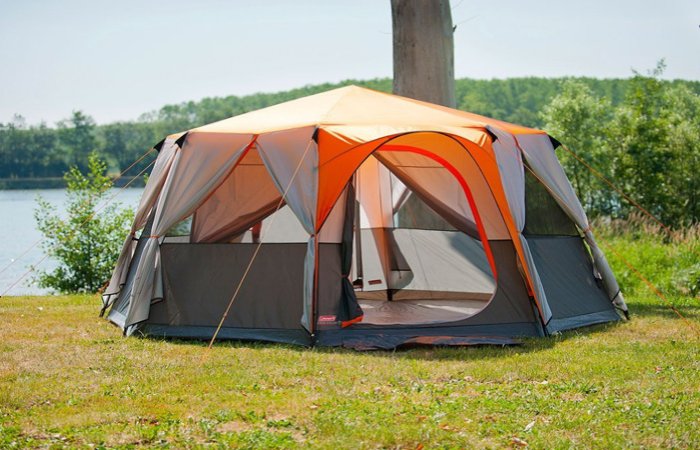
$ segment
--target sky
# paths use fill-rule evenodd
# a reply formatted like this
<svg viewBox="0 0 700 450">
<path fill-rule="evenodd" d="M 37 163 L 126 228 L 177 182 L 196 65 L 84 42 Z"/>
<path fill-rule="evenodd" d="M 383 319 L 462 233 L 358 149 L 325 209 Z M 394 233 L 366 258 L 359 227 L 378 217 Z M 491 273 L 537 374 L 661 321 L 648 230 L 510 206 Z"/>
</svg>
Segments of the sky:
<svg viewBox="0 0 700 450">
<path fill-rule="evenodd" d="M 69 116 L 73 110 L 83 110 L 99 123 L 135 119 L 164 105 L 209 97 L 280 91 L 311 84 L 392 76 L 392 48 L 390 0 L 118 0 L 0 0 L 0 122 L 10 121 L 17 113 L 33 124 L 43 121 L 50 125 Z M 663 58 L 668 66 L 663 78 L 700 79 L 700 0 L 557 0 L 451 0 L 455 43 L 455 76 L 485 79 L 530 76 L 629 77 L 633 71 L 648 72 Z"/>
</svg>

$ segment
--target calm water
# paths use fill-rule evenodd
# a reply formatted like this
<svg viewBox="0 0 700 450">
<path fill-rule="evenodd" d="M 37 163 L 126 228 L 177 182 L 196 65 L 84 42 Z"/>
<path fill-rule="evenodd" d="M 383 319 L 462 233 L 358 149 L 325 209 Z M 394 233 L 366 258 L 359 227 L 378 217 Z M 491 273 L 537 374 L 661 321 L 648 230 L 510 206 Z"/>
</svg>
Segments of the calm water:
<svg viewBox="0 0 700 450">
<path fill-rule="evenodd" d="M 52 189 L 50 190 L 24 190 L 0 191 L 0 295 L 28 271 L 31 266 L 35 265 L 43 258 L 44 254 L 40 243 L 29 251 L 26 255 L 19 257 L 37 241 L 43 237 L 36 227 L 34 216 L 34 211 L 36 207 L 36 197 L 40 195 L 56 207 L 59 213 L 64 216 L 65 189 Z M 9 291 L 7 295 L 47 294 L 49 291 L 36 286 L 34 281 L 35 273 L 30 273 L 18 284 Z M 110 203 L 116 202 L 134 209 L 138 204 L 142 189 L 127 189 L 119 191 L 115 189 L 105 197 L 110 198 L 120 192 Z M 47 258 L 36 269 L 41 270 L 49 270 L 56 267 L 56 262 Z"/>
</svg>

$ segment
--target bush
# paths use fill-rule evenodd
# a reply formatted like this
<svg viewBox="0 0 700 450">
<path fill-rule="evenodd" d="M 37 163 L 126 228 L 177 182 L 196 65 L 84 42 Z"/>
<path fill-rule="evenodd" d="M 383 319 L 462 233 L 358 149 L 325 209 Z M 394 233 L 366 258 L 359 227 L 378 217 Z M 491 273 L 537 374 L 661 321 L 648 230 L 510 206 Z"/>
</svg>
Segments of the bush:
<svg viewBox="0 0 700 450">
<path fill-rule="evenodd" d="M 67 218 L 63 219 L 59 216 L 55 208 L 39 196 L 37 200 L 38 206 L 34 213 L 38 228 L 44 236 L 42 245 L 48 256 L 58 260 L 60 266 L 51 272 L 41 272 L 38 277 L 38 284 L 42 287 L 49 288 L 64 293 L 96 293 L 108 280 L 120 251 L 123 240 L 133 219 L 133 212 L 115 203 L 99 211 L 113 183 L 105 174 L 107 167 L 93 152 L 88 159 L 87 173 L 83 174 L 77 167 L 73 167 L 64 175 L 67 185 L 67 197 L 66 204 Z"/>
</svg>

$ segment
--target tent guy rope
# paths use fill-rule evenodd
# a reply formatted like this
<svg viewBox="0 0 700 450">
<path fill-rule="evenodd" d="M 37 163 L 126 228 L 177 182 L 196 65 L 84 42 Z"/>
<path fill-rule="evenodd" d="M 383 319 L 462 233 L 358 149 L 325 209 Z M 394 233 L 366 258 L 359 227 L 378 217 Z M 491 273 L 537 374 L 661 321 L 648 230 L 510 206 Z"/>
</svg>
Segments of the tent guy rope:
<svg viewBox="0 0 700 450">
<path fill-rule="evenodd" d="M 238 295 L 245 280 L 249 273 L 263 243 L 263 238 L 266 234 L 261 231 L 259 240 L 248 264 L 223 314 L 200 362 L 204 362 L 216 339 L 227 317 L 234 302 Z M 310 139 L 305 150 L 300 159 L 274 211 L 271 215 L 271 219 L 266 231 L 270 230 L 276 219 L 275 213 L 281 208 L 284 203 L 288 193 L 312 145 L 313 139 Z M 254 138 L 251 146 L 258 144 Z M 242 155 L 241 159 L 246 156 Z"/>
<path fill-rule="evenodd" d="M 603 181 L 635 207 L 662 227 L 670 238 L 673 234 L 673 230 L 653 214 L 633 199 L 620 188 L 613 183 L 599 171 L 592 166 L 576 153 L 565 145 L 560 143 L 560 146 L 568 152 L 585 167 L 597 177 Z M 700 256 L 700 252 L 690 246 L 689 250 L 697 256 Z M 654 286 L 654 290 L 658 290 Z"/>
<path fill-rule="evenodd" d="M 653 293 L 664 301 L 667 306 L 694 331 L 696 335 L 700 337 L 700 330 L 676 308 L 668 298 L 662 294 L 662 292 L 649 280 L 635 267 L 618 252 L 609 245 L 603 242 L 604 246 L 619 259 L 642 280 Z"/>
<path fill-rule="evenodd" d="M 598 178 L 604 182 L 620 195 L 650 218 L 660 225 L 667 233 L 671 234 L 672 232 L 671 228 L 665 224 L 653 214 L 641 205 L 613 183 L 605 176 L 572 150 L 563 144 L 559 145 L 568 152 Z"/>
</svg>

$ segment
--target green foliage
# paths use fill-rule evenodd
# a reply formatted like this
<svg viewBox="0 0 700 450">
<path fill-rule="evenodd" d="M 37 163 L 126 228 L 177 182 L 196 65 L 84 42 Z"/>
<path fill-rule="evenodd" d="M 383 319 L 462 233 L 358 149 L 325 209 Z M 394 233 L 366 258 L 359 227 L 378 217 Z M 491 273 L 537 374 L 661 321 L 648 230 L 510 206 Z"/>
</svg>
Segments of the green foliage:
<svg viewBox="0 0 700 450">
<path fill-rule="evenodd" d="M 489 80 L 472 80 L 468 79 L 456 80 L 455 88 L 458 101 L 458 108 L 464 110 L 510 122 L 535 127 L 541 126 L 538 114 L 549 99 L 553 97 L 558 91 L 562 79 L 529 78 L 514 78 L 502 80 L 497 79 Z"/>
<path fill-rule="evenodd" d="M 636 201 L 667 224 L 678 227 L 700 221 L 700 139 L 700 94 L 686 85 L 659 80 L 665 66 L 663 61 L 647 76 L 637 74 L 628 82 L 626 94 L 620 103 L 615 105 L 595 94 L 589 87 L 578 81 L 565 82 L 561 91 L 543 110 L 544 129 L 559 139 Z M 558 155 L 587 210 L 594 216 L 626 217 L 637 208 L 595 177 L 590 171 L 565 150 L 560 150 Z"/>
<path fill-rule="evenodd" d="M 695 297 L 696 304 L 700 295 L 700 223 L 669 233 L 660 226 L 639 213 L 635 213 L 625 220 L 611 220 L 602 218 L 594 221 L 592 227 L 603 245 L 603 251 L 610 247 L 615 251 L 606 253 L 621 288 L 627 295 L 641 295 L 649 292 L 649 287 L 627 263 L 641 273 L 665 295 L 675 298 L 684 297 Z"/>
<path fill-rule="evenodd" d="M 637 74 L 632 80 L 630 89 L 624 103 L 617 109 L 609 130 L 610 144 L 609 154 L 612 164 L 612 174 L 626 192 L 634 193 L 635 199 L 643 205 L 647 205 L 655 214 L 666 216 L 665 210 L 675 195 L 670 188 L 669 178 L 674 158 L 674 149 L 669 147 L 670 125 L 667 115 L 675 105 L 669 105 L 666 99 L 664 85 L 655 77 L 661 74 L 664 66 L 659 66 L 652 76 L 647 77 Z M 630 206 L 622 203 L 621 208 L 623 213 L 630 210 Z"/>
<path fill-rule="evenodd" d="M 600 170 L 607 172 L 609 161 L 605 149 L 605 132 L 612 115 L 612 106 L 607 99 L 598 98 L 587 85 L 578 80 L 568 80 L 562 84 L 561 93 L 556 96 L 544 108 L 541 116 L 545 123 L 545 127 L 551 135 L 563 139 L 568 147 L 575 149 L 586 149 L 582 156 L 587 162 Z M 597 180 L 593 174 L 581 166 L 579 162 L 568 152 L 561 152 L 558 157 L 570 178 L 578 196 L 586 210 L 609 215 L 614 209 L 607 191 L 598 189 Z"/>
<path fill-rule="evenodd" d="M 0 178 L 23 178 L 50 177 L 64 172 L 68 167 L 55 149 L 57 144 L 56 131 L 43 124 L 33 127 L 29 127 L 21 116 L 15 116 L 14 120 L 6 124 L 0 124 Z"/>
<path fill-rule="evenodd" d="M 62 154 L 66 156 L 67 162 L 70 166 L 76 166 L 79 170 L 84 171 L 87 169 L 88 156 L 93 152 L 96 146 L 95 127 L 95 121 L 89 116 L 80 111 L 73 111 L 71 117 L 58 123 L 58 132 L 59 148 Z"/>
<path fill-rule="evenodd" d="M 55 208 L 41 197 L 37 198 L 38 206 L 35 212 L 37 227 L 44 236 L 43 244 L 46 254 L 59 261 L 60 265 L 53 271 L 40 273 L 38 277 L 39 286 L 54 289 L 62 293 L 95 292 L 108 280 L 119 253 L 123 239 L 133 218 L 133 212 L 127 209 L 119 209 L 119 205 L 112 204 L 98 212 L 112 184 L 110 179 L 105 175 L 106 165 L 93 153 L 88 158 L 87 173 L 83 174 L 77 167 L 72 167 L 65 175 L 67 186 L 67 218 L 60 218 Z"/>
<path fill-rule="evenodd" d="M 128 167 L 142 156 L 144 152 L 166 136 L 166 134 L 159 135 L 154 127 L 147 123 L 139 123 L 117 122 L 98 127 L 96 131 L 101 156 L 109 161 L 110 169 L 114 172 L 120 172 Z M 151 158 L 144 158 L 131 169 L 130 173 L 135 174 L 145 169 L 152 160 Z"/>
</svg>

